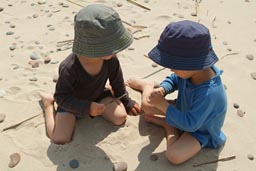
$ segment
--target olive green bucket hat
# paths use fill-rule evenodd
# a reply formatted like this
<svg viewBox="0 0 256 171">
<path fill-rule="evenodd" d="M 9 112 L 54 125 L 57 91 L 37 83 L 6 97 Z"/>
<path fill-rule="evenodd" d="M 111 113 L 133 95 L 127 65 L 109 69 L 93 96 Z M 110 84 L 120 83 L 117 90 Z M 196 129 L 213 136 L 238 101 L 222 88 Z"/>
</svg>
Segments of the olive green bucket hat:
<svg viewBox="0 0 256 171">
<path fill-rule="evenodd" d="M 89 5 L 78 12 L 75 17 L 75 34 L 72 52 L 76 54 L 83 56 L 95 58 L 100 57 L 107 56 L 118 53 L 128 47 L 132 43 L 133 39 L 132 35 L 127 31 L 123 25 L 121 20 L 117 12 L 111 8 L 101 4 L 92 4 L 94 5 Z"/>
</svg>

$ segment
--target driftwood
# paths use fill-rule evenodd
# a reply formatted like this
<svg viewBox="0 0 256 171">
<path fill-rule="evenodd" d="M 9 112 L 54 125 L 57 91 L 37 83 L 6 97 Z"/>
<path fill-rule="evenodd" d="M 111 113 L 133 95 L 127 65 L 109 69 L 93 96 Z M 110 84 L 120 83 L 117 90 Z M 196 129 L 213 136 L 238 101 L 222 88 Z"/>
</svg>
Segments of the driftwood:
<svg viewBox="0 0 256 171">
<path fill-rule="evenodd" d="M 229 53 L 225 55 L 220 58 L 221 60 L 227 56 L 240 54 L 237 52 L 233 52 L 235 53 Z"/>
<path fill-rule="evenodd" d="M 14 129 L 18 127 L 20 125 L 28 121 L 41 115 L 43 114 L 41 113 L 39 114 L 37 114 L 24 120 L 17 123 L 8 127 L 4 128 L 1 132 L 2 132 L 6 131 L 10 129 Z"/>
<path fill-rule="evenodd" d="M 150 11 L 151 9 L 141 4 L 138 4 L 140 3 L 133 1 L 135 0 L 126 0 L 129 2 L 142 8 Z"/>
<path fill-rule="evenodd" d="M 220 161 L 224 162 L 222 161 L 227 161 L 232 160 L 236 158 L 237 157 L 233 155 L 233 156 L 228 157 L 224 158 L 222 158 L 215 160 L 210 161 L 201 163 L 199 164 L 194 164 L 193 167 L 196 167 L 204 165 L 209 164 L 215 163 Z"/>
</svg>

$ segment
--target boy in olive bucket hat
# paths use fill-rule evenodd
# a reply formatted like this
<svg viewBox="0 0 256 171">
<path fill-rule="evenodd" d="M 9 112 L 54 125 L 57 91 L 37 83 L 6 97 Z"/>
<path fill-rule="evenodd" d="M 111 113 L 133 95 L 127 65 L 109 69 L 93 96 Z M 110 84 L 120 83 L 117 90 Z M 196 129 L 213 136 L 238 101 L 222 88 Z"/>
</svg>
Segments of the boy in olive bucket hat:
<svg viewBox="0 0 256 171">
<path fill-rule="evenodd" d="M 104 5 L 94 4 L 81 9 L 75 17 L 75 35 L 72 53 L 59 65 L 59 75 L 53 99 L 52 94 L 40 93 L 45 110 L 46 128 L 48 136 L 54 143 L 63 144 L 70 142 L 72 137 L 75 126 L 76 118 L 88 115 L 92 117 L 101 116 L 116 125 L 121 125 L 126 121 L 127 113 L 131 115 L 138 115 L 140 111 L 139 105 L 134 101 L 129 98 L 125 85 L 120 64 L 116 54 L 129 46 L 133 40 L 132 35 L 125 29 L 117 12 L 111 8 Z M 108 80 L 112 90 L 105 87 Z M 54 110 L 54 100 L 58 106 L 57 111 Z"/>
<path fill-rule="evenodd" d="M 167 145 L 166 155 L 169 161 L 175 164 L 179 164 L 191 158 L 199 152 L 203 147 L 216 148 L 224 144 L 226 137 L 221 130 L 225 118 L 227 107 L 227 100 L 225 90 L 220 77 L 221 73 L 214 65 L 218 59 L 212 48 L 209 30 L 201 24 L 191 21 L 181 21 L 170 23 L 161 34 L 159 41 L 156 47 L 151 50 L 148 55 L 153 61 L 162 66 L 171 69 L 174 73 L 161 82 L 160 86 L 154 88 L 154 83 L 149 83 L 144 80 L 136 79 L 129 79 L 126 84 L 131 87 L 142 92 L 142 105 L 141 107 L 145 114 L 144 117 L 146 121 L 151 122 L 164 127 L 166 131 Z M 166 100 L 165 96 L 177 90 L 178 92 L 177 100 Z"/>
</svg>

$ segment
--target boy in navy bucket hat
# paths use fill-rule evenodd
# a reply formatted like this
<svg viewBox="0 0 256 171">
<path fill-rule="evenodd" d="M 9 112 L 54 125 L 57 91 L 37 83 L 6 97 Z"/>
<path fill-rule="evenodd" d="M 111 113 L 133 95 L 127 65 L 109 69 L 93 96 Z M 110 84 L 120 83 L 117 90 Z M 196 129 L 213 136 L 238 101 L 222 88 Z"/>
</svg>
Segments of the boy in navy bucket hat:
<svg viewBox="0 0 256 171">
<path fill-rule="evenodd" d="M 165 78 L 158 87 L 154 87 L 154 84 L 138 79 L 131 79 L 126 82 L 126 85 L 142 92 L 142 103 L 141 107 L 145 114 L 144 116 L 145 120 L 164 127 L 166 131 L 167 145 L 166 156 L 168 160 L 174 164 L 179 164 L 184 162 L 196 155 L 203 147 L 217 148 L 225 143 L 226 137 L 221 130 L 225 118 L 227 107 L 227 100 L 225 90 L 220 77 L 221 73 L 214 64 L 218 61 L 218 59 L 212 48 L 209 30 L 201 24 L 191 21 L 181 21 L 168 24 L 161 35 L 157 46 L 150 51 L 148 55 L 155 62 L 163 67 L 170 68 L 173 73 Z M 165 96 L 177 90 L 179 92 L 176 100 L 166 100 Z"/>
</svg>

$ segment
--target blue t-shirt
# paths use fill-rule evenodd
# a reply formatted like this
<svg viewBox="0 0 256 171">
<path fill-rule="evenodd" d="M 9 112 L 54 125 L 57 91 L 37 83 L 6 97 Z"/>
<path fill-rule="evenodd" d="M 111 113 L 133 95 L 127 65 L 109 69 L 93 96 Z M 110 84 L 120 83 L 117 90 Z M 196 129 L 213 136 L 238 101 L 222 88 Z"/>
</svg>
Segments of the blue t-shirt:
<svg viewBox="0 0 256 171">
<path fill-rule="evenodd" d="M 171 125 L 181 130 L 185 131 L 189 133 L 199 141 L 203 147 L 217 148 L 221 145 L 226 141 L 226 137 L 221 130 L 223 125 L 227 109 L 227 100 L 225 90 L 220 77 L 221 73 L 217 67 L 213 66 L 212 68 L 216 75 L 212 78 L 206 82 L 202 83 L 198 85 L 194 85 L 189 79 L 183 79 L 179 77 L 175 74 L 171 74 L 159 85 L 165 89 L 166 94 L 171 93 L 178 89 L 178 95 L 176 103 L 176 106 L 170 105 L 166 112 L 166 120 L 167 124 Z"/>
</svg>

